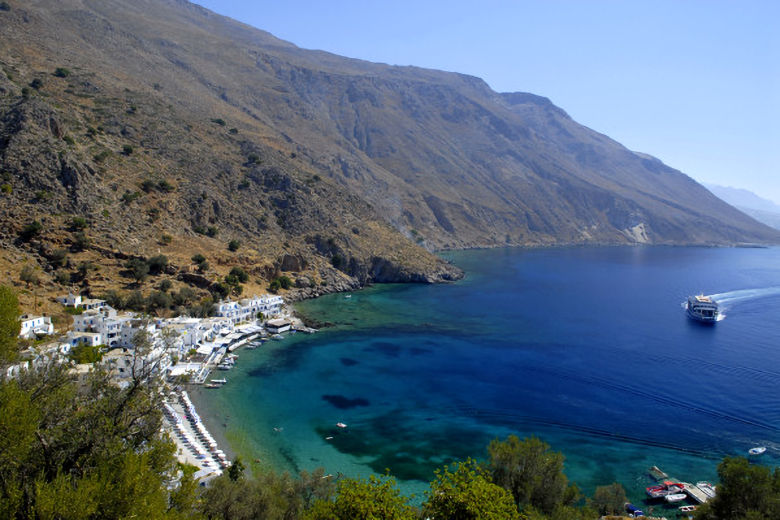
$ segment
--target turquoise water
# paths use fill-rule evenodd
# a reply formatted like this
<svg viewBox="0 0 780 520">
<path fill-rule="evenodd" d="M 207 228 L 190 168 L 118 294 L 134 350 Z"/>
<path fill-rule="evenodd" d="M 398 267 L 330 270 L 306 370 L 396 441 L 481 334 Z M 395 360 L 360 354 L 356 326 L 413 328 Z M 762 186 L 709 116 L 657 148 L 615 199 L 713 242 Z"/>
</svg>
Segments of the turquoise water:
<svg viewBox="0 0 780 520">
<path fill-rule="evenodd" d="M 466 280 L 448 285 L 389 285 L 373 287 L 350 296 L 332 295 L 298 305 L 301 312 L 335 325 L 314 335 L 296 334 L 253 351 L 241 351 L 237 368 L 228 373 L 228 386 L 203 395 L 204 414 L 246 460 L 259 459 L 259 465 L 294 471 L 322 466 L 332 474 L 364 475 L 391 470 L 407 493 L 423 491 L 435 468 L 456 459 L 484 456 L 487 442 L 511 434 L 539 436 L 567 457 L 566 473 L 589 494 L 598 485 L 620 481 L 637 500 L 649 482 L 646 469 L 654 464 L 684 481 L 715 480 L 717 463 L 726 454 L 743 454 L 755 444 L 771 447 L 762 462 L 776 464 L 780 447 L 780 249 L 636 248 L 513 249 L 459 252 L 448 257 L 467 272 Z M 693 293 L 717 294 L 727 317 L 715 326 L 703 326 L 686 319 L 680 304 Z"/>
</svg>

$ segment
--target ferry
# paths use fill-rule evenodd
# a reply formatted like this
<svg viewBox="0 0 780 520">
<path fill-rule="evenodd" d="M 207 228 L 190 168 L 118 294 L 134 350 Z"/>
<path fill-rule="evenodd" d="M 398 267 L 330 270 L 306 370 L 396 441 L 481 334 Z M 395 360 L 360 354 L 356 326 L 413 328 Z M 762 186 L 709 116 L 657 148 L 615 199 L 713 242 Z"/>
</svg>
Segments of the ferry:
<svg viewBox="0 0 780 520">
<path fill-rule="evenodd" d="M 686 305 L 686 312 L 688 317 L 694 320 L 704 323 L 713 323 L 717 322 L 719 314 L 718 304 L 710 297 L 702 295 L 696 295 L 694 296 L 689 296 Z"/>
</svg>

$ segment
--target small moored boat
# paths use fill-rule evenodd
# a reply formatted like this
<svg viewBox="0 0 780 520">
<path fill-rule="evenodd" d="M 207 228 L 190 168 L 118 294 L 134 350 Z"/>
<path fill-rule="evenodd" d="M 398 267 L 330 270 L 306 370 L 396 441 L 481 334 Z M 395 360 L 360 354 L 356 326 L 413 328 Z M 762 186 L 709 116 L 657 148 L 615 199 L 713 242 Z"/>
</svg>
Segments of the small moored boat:
<svg viewBox="0 0 780 520">
<path fill-rule="evenodd" d="M 688 496 L 684 493 L 675 493 L 673 494 L 669 494 L 665 496 L 665 500 L 670 503 L 678 502 L 683 500 Z"/>
<path fill-rule="evenodd" d="M 758 456 L 756 455 L 761 455 L 766 452 L 767 448 L 765 446 L 761 446 L 759 447 L 755 447 L 748 450 L 748 453 L 751 455 Z"/>
<path fill-rule="evenodd" d="M 347 424 L 346 424 L 342 422 L 338 422 L 337 424 L 336 422 L 336 426 L 340 428 L 347 428 Z"/>
</svg>

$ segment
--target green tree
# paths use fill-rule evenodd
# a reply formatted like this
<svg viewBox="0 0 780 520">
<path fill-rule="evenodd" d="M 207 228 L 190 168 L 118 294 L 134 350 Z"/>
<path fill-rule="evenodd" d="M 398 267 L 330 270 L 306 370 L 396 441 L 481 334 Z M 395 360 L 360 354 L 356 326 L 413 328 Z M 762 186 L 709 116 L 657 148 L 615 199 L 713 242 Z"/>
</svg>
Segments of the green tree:
<svg viewBox="0 0 780 520">
<path fill-rule="evenodd" d="M 533 437 L 521 441 L 516 435 L 509 435 L 505 441 L 493 440 L 488 447 L 489 460 L 488 468 L 495 483 L 511 492 L 517 504 L 523 511 L 527 504 L 546 514 L 551 514 L 558 505 L 569 506 L 579 501 L 579 493 L 576 487 L 568 485 L 568 480 L 563 472 L 564 458 L 561 453 L 549 451 L 550 446 L 537 438 Z"/>
<path fill-rule="evenodd" d="M 43 225 L 37 220 L 33 220 L 33 221 L 27 224 L 22 230 L 20 234 L 20 238 L 24 241 L 29 241 L 33 238 L 39 236 L 43 229 Z"/>
<path fill-rule="evenodd" d="M 71 219 L 71 226 L 72 230 L 77 231 L 82 231 L 88 227 L 88 223 L 86 218 L 80 216 L 76 216 Z"/>
<path fill-rule="evenodd" d="M 79 344 L 72 348 L 69 354 L 70 359 L 77 364 L 95 363 L 101 360 L 103 356 L 102 347 L 100 346 L 94 346 L 83 344 Z"/>
<path fill-rule="evenodd" d="M 238 240 L 233 240 L 229 241 L 228 246 L 229 251 L 233 252 L 237 251 L 240 247 L 242 243 Z"/>
<path fill-rule="evenodd" d="M 160 273 L 164 272 L 168 265 L 168 258 L 164 255 L 160 254 L 152 257 L 147 260 L 149 266 L 149 270 L 150 274 L 155 275 L 162 274 Z"/>
<path fill-rule="evenodd" d="M 18 353 L 17 343 L 21 325 L 19 321 L 20 310 L 17 296 L 11 288 L 0 285 L 0 367 L 4 361 L 13 361 L 16 357 Z"/>
<path fill-rule="evenodd" d="M 28 288 L 32 285 L 36 285 L 39 283 L 39 279 L 36 268 L 29 264 L 25 264 L 20 273 L 20 280 L 24 282 Z"/>
<path fill-rule="evenodd" d="M 479 467 L 475 461 L 470 459 L 436 471 L 436 479 L 431 483 L 430 489 L 426 494 L 428 498 L 423 505 L 424 516 L 437 519 L 478 520 L 518 520 L 520 516 L 511 494 L 503 488 L 492 483 L 487 471 Z"/>
<path fill-rule="evenodd" d="M 775 468 L 773 472 L 766 466 L 751 464 L 745 457 L 726 457 L 718 466 L 719 485 L 717 495 L 713 500 L 700 507 L 696 514 L 696 520 L 729 520 L 733 519 L 758 520 L 775 520 L 780 517 L 780 468 Z"/>
<path fill-rule="evenodd" d="M 179 519 L 193 516 L 194 488 L 185 476 L 179 477 L 179 467 L 174 457 L 174 445 L 160 432 L 159 389 L 150 367 L 136 371 L 126 387 L 121 388 L 113 383 L 109 374 L 96 366 L 84 385 L 77 385 L 65 366 L 55 364 L 42 369 L 24 373 L 13 379 L 0 381 L 0 518 L 17 519 L 40 518 L 77 518 L 81 519 L 132 518 Z"/>
<path fill-rule="evenodd" d="M 626 495 L 625 490 L 621 484 L 616 482 L 606 486 L 600 486 L 596 488 L 591 504 L 596 509 L 600 515 L 616 515 L 622 513 L 626 502 L 628 502 Z"/>
<path fill-rule="evenodd" d="M 145 260 L 138 258 L 130 258 L 125 264 L 125 268 L 128 269 L 130 276 L 136 280 L 136 283 L 139 283 L 146 279 L 146 278 L 149 273 L 149 264 Z"/>
<path fill-rule="evenodd" d="M 246 283 L 249 278 L 248 274 L 240 267 L 235 266 L 231 270 L 229 275 L 234 277 L 241 283 Z"/>
<path fill-rule="evenodd" d="M 359 519 L 374 520 L 410 520 L 419 518 L 415 509 L 407 504 L 408 500 L 400 494 L 395 479 L 388 477 L 382 478 L 372 475 L 367 479 L 343 479 L 338 482 L 335 500 L 317 500 L 309 510 L 302 516 L 306 520 L 354 520 Z"/>
</svg>

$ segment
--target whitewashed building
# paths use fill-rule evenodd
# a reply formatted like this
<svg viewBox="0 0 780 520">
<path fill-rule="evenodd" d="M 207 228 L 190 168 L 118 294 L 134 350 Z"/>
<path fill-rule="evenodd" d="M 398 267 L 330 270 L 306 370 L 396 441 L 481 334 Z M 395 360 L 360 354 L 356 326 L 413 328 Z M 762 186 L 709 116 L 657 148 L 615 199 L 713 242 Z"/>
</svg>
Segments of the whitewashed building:
<svg viewBox="0 0 780 520">
<path fill-rule="evenodd" d="M 80 308 L 86 310 L 97 309 L 107 305 L 105 300 L 87 298 L 80 295 L 75 295 L 72 293 L 68 293 L 68 295 L 57 297 L 56 300 L 60 303 L 68 307 Z"/>
<path fill-rule="evenodd" d="M 258 314 L 262 313 L 265 318 L 273 317 L 280 313 L 284 302 L 281 296 L 267 294 L 259 297 L 255 295 L 251 298 L 243 299 L 237 302 L 229 300 L 224 300 L 216 304 L 216 316 L 230 319 L 234 325 L 238 323 L 257 319 Z"/>
<path fill-rule="evenodd" d="M 54 328 L 50 318 L 45 316 L 34 316 L 25 314 L 20 317 L 20 330 L 19 337 L 26 339 L 34 339 L 38 335 L 50 335 L 54 333 Z"/>
</svg>

